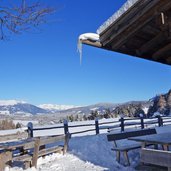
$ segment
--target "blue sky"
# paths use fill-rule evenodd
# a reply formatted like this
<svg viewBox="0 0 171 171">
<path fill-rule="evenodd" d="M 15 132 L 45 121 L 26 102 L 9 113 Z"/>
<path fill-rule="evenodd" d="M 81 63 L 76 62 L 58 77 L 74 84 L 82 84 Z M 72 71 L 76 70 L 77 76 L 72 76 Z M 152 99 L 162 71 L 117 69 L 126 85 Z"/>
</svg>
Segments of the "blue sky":
<svg viewBox="0 0 171 171">
<path fill-rule="evenodd" d="M 62 104 L 87 105 L 102 102 L 111 102 L 115 103 L 133 100 L 147 100 L 157 94 L 167 92 L 171 87 L 171 67 L 166 65 L 148 61 L 137 58 L 84 45 L 83 48 L 83 61 L 81 67 L 79 63 L 79 55 L 77 52 L 77 39 L 80 34 L 88 32 L 96 32 L 97 28 L 117 10 L 126 0 L 113 1 L 113 0 L 104 1 L 94 0 L 66 0 L 50 1 L 44 0 L 49 6 L 53 6 L 58 9 L 56 14 L 50 17 L 50 22 L 46 25 L 42 26 L 40 33 L 25 33 L 21 35 L 12 35 L 9 41 L 0 41 L 1 54 L 0 59 L 1 63 L 0 68 L 0 75 L 1 79 L 0 88 L 0 99 L 11 99 L 24 100 L 30 103 L 37 104 L 47 103 Z"/>
</svg>

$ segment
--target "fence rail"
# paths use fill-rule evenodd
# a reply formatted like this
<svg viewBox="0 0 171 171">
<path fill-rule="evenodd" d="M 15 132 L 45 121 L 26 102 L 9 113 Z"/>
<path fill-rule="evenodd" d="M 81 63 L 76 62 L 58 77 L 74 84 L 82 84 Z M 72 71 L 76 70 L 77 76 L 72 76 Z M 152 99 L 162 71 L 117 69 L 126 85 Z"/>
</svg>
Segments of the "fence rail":
<svg viewBox="0 0 171 171">
<path fill-rule="evenodd" d="M 34 128 L 32 123 L 30 122 L 28 125 L 28 131 L 29 137 L 33 137 L 34 131 L 38 131 L 54 129 L 63 129 L 65 134 L 70 133 L 74 135 L 75 134 L 79 134 L 88 132 L 93 131 L 96 133 L 94 134 L 99 134 L 100 132 L 100 130 L 104 130 L 104 129 L 108 130 L 108 133 L 111 130 L 120 129 L 122 133 L 123 132 L 129 127 L 132 126 L 138 126 L 142 129 L 149 126 L 149 125 L 158 126 L 160 127 L 166 124 L 169 125 L 168 123 L 170 123 L 171 125 L 171 117 L 165 117 L 157 116 L 157 117 L 149 119 L 143 118 L 144 117 L 139 118 L 129 119 L 121 118 L 116 121 L 104 122 L 100 122 L 100 124 L 98 119 L 95 120 L 94 124 L 85 124 L 73 125 L 69 125 L 68 121 L 66 120 L 64 121 L 63 126 L 58 126 L 43 128 Z M 72 128 L 79 128 L 81 129 L 86 128 L 83 130 L 72 132 Z"/>
</svg>

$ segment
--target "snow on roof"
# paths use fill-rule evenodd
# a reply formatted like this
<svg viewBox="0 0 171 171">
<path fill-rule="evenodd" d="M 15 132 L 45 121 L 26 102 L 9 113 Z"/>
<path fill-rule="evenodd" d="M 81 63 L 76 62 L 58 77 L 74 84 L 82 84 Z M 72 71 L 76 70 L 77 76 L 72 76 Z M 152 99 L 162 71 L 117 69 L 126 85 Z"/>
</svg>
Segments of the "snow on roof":
<svg viewBox="0 0 171 171">
<path fill-rule="evenodd" d="M 103 23 L 103 25 L 98 28 L 97 33 L 99 34 L 101 33 L 106 29 L 113 23 L 122 15 L 127 11 L 128 11 L 129 8 L 133 6 L 136 2 L 141 1 L 139 0 L 127 0 L 126 4 L 125 2 L 124 4 L 121 8 L 110 17 L 107 21 Z"/>
</svg>

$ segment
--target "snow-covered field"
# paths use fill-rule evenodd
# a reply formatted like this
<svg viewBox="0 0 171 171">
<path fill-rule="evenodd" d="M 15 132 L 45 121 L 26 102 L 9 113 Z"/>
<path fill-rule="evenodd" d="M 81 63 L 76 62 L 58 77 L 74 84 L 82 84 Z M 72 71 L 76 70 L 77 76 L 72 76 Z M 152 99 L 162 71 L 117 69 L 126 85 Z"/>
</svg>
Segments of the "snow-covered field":
<svg viewBox="0 0 171 171">
<path fill-rule="evenodd" d="M 136 167 L 139 163 L 139 158 L 140 160 L 139 153 L 140 149 L 130 151 L 129 154 L 130 161 L 132 165 L 128 167 L 124 167 L 123 165 L 117 163 L 116 160 L 116 156 L 115 152 L 111 151 L 111 148 L 113 144 L 108 142 L 106 137 L 107 133 L 101 133 L 103 134 L 95 135 L 91 135 L 73 136 L 70 141 L 69 144 L 69 149 L 66 155 L 58 154 L 54 154 L 47 156 L 44 158 L 39 158 L 38 163 L 38 167 L 37 169 L 33 168 L 27 169 L 27 171 L 121 171 L 134 171 Z M 165 126 L 163 127 L 156 127 L 158 133 L 171 131 L 171 126 Z M 18 167 L 15 167 L 11 168 L 7 167 L 5 171 L 23 171 L 23 169 Z M 123 139 L 122 143 L 126 144 L 128 141 Z M 123 156 L 121 156 L 121 161 L 124 161 Z M 132 127 L 133 130 L 136 127 Z M 51 130 L 49 130 L 50 134 Z M 74 128 L 77 129 L 79 128 Z"/>
</svg>

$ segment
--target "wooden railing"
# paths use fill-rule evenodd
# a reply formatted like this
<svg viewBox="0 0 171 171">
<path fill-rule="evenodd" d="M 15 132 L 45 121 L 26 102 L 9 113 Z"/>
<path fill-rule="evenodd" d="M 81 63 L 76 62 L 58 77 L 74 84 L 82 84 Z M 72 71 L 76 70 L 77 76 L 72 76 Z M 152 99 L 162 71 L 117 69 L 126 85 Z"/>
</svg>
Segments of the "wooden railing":
<svg viewBox="0 0 171 171">
<path fill-rule="evenodd" d="M 149 127 L 153 127 L 158 126 L 160 127 L 166 125 L 171 124 L 171 117 L 164 117 L 158 116 L 150 119 L 142 118 L 144 117 L 138 118 L 129 119 L 127 118 L 121 118 L 115 121 L 105 122 L 100 122 L 100 120 L 96 119 L 93 124 L 87 123 L 89 124 L 71 125 L 66 119 L 64 122 L 62 126 L 58 126 L 39 128 L 34 128 L 32 123 L 30 122 L 28 125 L 28 133 L 29 137 L 33 137 L 34 135 L 34 131 L 40 131 L 54 129 L 63 129 L 63 131 L 65 134 L 69 133 L 72 135 L 84 133 L 89 132 L 94 132 L 96 135 L 100 133 L 100 130 L 105 130 L 105 129 L 109 131 L 116 130 L 120 129 L 121 132 L 123 132 L 130 127 L 135 127 L 143 129 Z M 80 131 L 71 131 L 72 128 L 80 128 L 84 129 Z"/>
<path fill-rule="evenodd" d="M 96 119 L 94 122 L 85 124 L 79 124 L 71 125 L 70 121 L 69 124 L 66 119 L 63 124 L 64 125 L 58 126 L 52 126 L 39 128 L 35 127 L 32 126 L 34 125 L 30 122 L 28 125 L 28 129 L 24 132 L 17 132 L 13 134 L 9 134 L 1 136 L 0 137 L 0 142 L 5 141 L 9 141 L 15 139 L 21 139 L 29 137 L 34 137 L 34 133 L 37 131 L 52 130 L 56 130 L 60 129 L 63 130 L 61 134 L 59 134 L 57 130 L 56 134 L 55 132 L 54 135 L 58 135 L 67 134 L 68 132 L 72 134 L 72 135 L 85 133 L 88 132 L 94 132 L 94 134 L 98 134 L 102 132 L 102 130 L 112 131 L 119 130 L 122 132 L 123 132 L 129 128 L 131 127 L 135 127 L 143 129 L 149 127 L 153 127 L 157 126 L 161 127 L 162 126 L 171 124 L 171 117 L 163 117 L 157 116 L 159 117 L 149 119 L 141 118 L 133 119 L 129 119 L 121 118 L 114 121 L 107 121 L 107 122 Z M 72 129 L 74 128 L 79 128 L 75 130 L 73 131 Z"/>
</svg>

